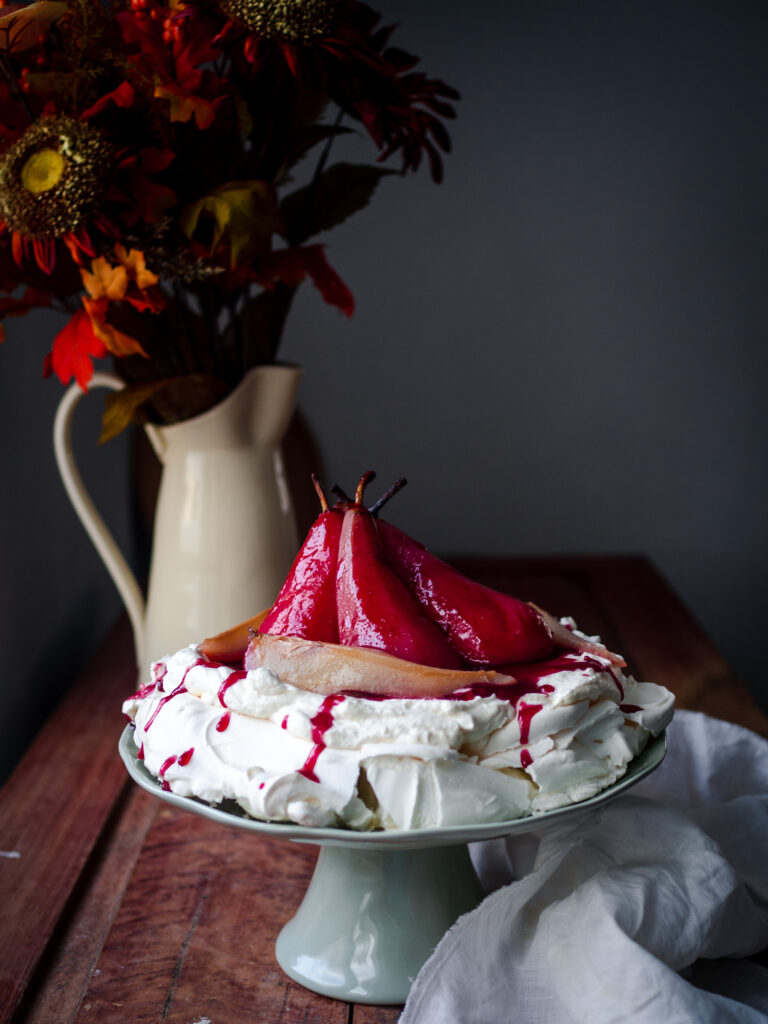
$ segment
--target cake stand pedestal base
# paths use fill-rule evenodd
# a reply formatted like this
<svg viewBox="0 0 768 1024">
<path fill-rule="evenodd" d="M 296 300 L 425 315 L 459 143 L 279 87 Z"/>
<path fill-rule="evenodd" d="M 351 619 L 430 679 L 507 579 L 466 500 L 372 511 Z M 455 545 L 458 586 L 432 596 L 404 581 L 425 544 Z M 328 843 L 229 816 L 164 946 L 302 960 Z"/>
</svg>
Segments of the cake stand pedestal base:
<svg viewBox="0 0 768 1024">
<path fill-rule="evenodd" d="M 440 939 L 457 918 L 477 905 L 483 895 L 465 845 L 402 850 L 377 849 L 358 845 L 348 847 L 336 845 L 322 846 L 314 873 L 299 911 L 282 929 L 276 944 L 276 957 L 284 972 L 304 986 L 323 995 L 358 1003 L 393 1005 L 404 1003 L 414 978 Z"/>
<path fill-rule="evenodd" d="M 533 816 L 506 821 L 399 831 L 359 832 L 252 820 L 233 804 L 214 806 L 165 790 L 139 757 L 130 726 L 126 726 L 120 740 L 120 753 L 132 778 L 144 789 L 168 803 L 224 825 L 279 839 L 322 847 L 312 880 L 298 912 L 279 934 L 276 949 L 278 963 L 291 978 L 317 993 L 354 1003 L 397 1005 L 405 1001 L 415 976 L 443 935 L 459 916 L 475 907 L 483 896 L 470 859 L 467 844 L 537 831 L 578 814 L 584 815 L 616 798 L 658 767 L 666 752 L 665 733 L 656 738 L 631 762 L 624 777 L 608 789 L 587 800 Z"/>
</svg>

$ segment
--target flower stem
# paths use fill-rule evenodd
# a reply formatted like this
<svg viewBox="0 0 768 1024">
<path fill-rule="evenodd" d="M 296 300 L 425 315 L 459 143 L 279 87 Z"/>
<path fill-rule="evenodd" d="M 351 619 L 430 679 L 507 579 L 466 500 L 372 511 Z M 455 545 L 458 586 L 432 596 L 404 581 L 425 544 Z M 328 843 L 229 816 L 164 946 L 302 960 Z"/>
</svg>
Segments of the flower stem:
<svg viewBox="0 0 768 1024">
<path fill-rule="evenodd" d="M 320 179 L 326 167 L 336 135 L 332 133 L 327 139 L 319 157 L 297 224 L 297 228 L 292 233 L 292 238 L 288 240 L 293 245 L 298 244 L 305 239 L 310 221 L 310 216 L 318 190 Z M 338 129 L 344 116 L 344 111 L 339 107 L 333 127 Z"/>
</svg>

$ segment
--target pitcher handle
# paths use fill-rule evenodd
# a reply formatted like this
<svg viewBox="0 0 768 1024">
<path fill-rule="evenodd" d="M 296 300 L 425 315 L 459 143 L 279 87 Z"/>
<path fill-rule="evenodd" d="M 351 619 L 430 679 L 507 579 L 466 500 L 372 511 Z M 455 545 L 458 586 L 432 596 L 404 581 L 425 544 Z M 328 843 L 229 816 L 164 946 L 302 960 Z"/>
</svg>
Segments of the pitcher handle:
<svg viewBox="0 0 768 1024">
<path fill-rule="evenodd" d="M 67 494 L 82 524 L 109 572 L 126 607 L 132 627 L 137 661 L 139 665 L 143 650 L 145 602 L 139 585 L 86 489 L 76 464 L 72 446 L 72 424 L 76 407 L 86 393 L 78 384 L 72 384 L 60 400 L 54 423 L 54 448 L 57 465 Z M 91 379 L 90 386 L 121 390 L 124 384 L 116 375 L 97 371 Z"/>
</svg>

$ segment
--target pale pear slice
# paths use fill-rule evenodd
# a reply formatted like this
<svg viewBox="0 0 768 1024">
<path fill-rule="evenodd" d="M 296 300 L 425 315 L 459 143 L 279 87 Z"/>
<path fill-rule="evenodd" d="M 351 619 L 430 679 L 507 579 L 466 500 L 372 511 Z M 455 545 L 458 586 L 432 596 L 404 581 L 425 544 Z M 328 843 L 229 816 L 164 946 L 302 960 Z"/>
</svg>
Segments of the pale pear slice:
<svg viewBox="0 0 768 1024">
<path fill-rule="evenodd" d="M 249 642 L 252 630 L 257 630 L 268 614 L 269 609 L 265 609 L 253 617 L 210 638 L 205 639 L 199 646 L 200 653 L 210 660 L 226 664 L 231 664 L 242 661 Z"/>
<path fill-rule="evenodd" d="M 623 657 L 610 651 L 602 644 L 587 640 L 571 631 L 556 618 L 532 602 L 528 602 L 541 616 L 551 631 L 553 643 L 560 647 L 589 654 L 606 659 L 612 664 L 618 667 L 626 667 L 626 662 Z"/>
<path fill-rule="evenodd" d="M 484 684 L 496 687 L 511 686 L 516 683 L 514 677 L 490 670 L 456 671 L 425 666 L 407 661 L 373 648 L 353 647 L 305 640 L 298 638 L 256 633 L 251 637 L 245 656 L 245 669 L 251 670 L 263 667 L 275 673 L 283 681 L 302 689 L 325 695 L 341 692 L 365 693 L 385 697 L 416 698 L 435 698 L 448 697 L 457 690 L 477 684 Z"/>
</svg>

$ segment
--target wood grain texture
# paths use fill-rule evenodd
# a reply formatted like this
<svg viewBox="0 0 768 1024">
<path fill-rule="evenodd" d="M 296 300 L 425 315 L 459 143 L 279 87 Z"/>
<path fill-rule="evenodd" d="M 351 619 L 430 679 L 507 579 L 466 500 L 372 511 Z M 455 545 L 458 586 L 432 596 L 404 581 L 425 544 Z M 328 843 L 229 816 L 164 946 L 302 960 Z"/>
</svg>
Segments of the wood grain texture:
<svg viewBox="0 0 768 1024">
<path fill-rule="evenodd" d="M 130 1024 L 188 1024 L 206 1017 L 213 1021 L 262 1021 L 266 1024 L 295 1024 L 303 1020 L 326 1024 L 347 1024 L 347 1005 L 312 994 L 288 979 L 275 962 L 274 947 L 278 932 L 299 905 L 314 867 L 317 851 L 312 847 L 270 840 L 163 806 L 150 830 L 90 984 L 77 1019 L 77 1023 Z"/>
<path fill-rule="evenodd" d="M 632 587 L 625 584 L 627 567 L 615 559 L 595 566 L 591 574 L 591 583 L 616 625 L 624 648 L 630 652 L 637 677 L 661 682 L 675 693 L 678 707 L 697 711 L 736 723 L 768 737 L 768 716 L 760 709 L 747 689 L 669 585 L 646 559 L 637 558 L 631 564 Z"/>
<path fill-rule="evenodd" d="M 355 1005 L 353 1012 L 353 1024 L 396 1024 L 399 1017 L 402 1012 L 402 1007 L 383 1007 L 360 1005 Z"/>
<path fill-rule="evenodd" d="M 6 1020 L 17 1006 L 125 783 L 124 767 L 115 755 L 117 740 L 124 724 L 119 713 L 121 698 L 130 693 L 136 679 L 124 622 L 108 639 L 84 675 L 58 707 L 0 794 L 1 849 L 18 857 L 0 857 L 0 906 L 4 909 L 0 937 L 0 1020 Z"/>
<path fill-rule="evenodd" d="M 52 939 L 29 984 L 26 997 L 14 1016 L 14 1024 L 72 1024 L 81 1004 L 90 979 L 97 965 L 105 941 L 151 824 L 160 809 L 159 802 L 126 779 L 124 788 L 55 930 Z"/>
</svg>

